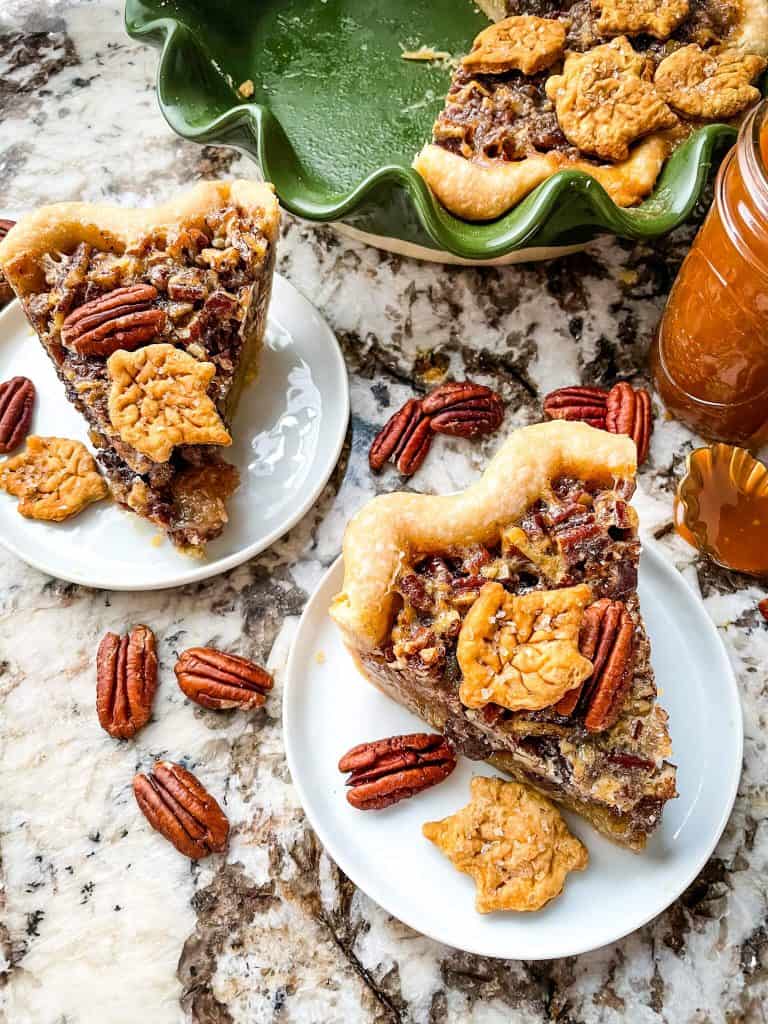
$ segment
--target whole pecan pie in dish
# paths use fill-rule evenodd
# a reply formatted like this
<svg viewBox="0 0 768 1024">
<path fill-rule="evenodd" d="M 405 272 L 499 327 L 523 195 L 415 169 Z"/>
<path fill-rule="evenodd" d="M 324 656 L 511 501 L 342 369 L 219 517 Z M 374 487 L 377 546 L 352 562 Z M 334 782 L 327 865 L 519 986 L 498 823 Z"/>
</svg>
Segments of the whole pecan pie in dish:
<svg viewBox="0 0 768 1024">
<path fill-rule="evenodd" d="M 179 549 L 199 554 L 227 523 L 226 501 L 239 485 L 239 471 L 222 457 L 221 450 L 231 444 L 230 425 L 244 382 L 256 372 L 271 287 L 279 219 L 277 202 L 270 185 L 236 181 L 201 183 L 176 200 L 155 208 L 133 210 L 69 202 L 40 209 L 15 225 L 0 246 L 0 268 L 12 286 L 65 387 L 68 400 L 86 417 L 97 456 L 116 501 L 164 529 Z"/>
<path fill-rule="evenodd" d="M 486 759 L 505 772 L 587 818 L 602 834 L 637 851 L 660 821 L 665 802 L 677 795 L 666 713 L 658 706 L 649 646 L 636 594 L 639 547 L 637 514 L 629 503 L 635 486 L 636 448 L 630 437 L 605 433 L 582 423 L 557 421 L 519 429 L 505 442 L 478 482 L 456 495 L 441 497 L 399 492 L 375 498 L 351 520 L 344 539 L 344 587 L 329 610 L 366 677 L 439 731 L 469 758 Z"/>
<path fill-rule="evenodd" d="M 633 206 L 651 192 L 663 165 L 674 148 L 702 123 L 736 120 L 761 97 L 754 83 L 765 69 L 768 52 L 768 0 L 499 0 L 481 0 L 480 5 L 497 23 L 481 32 L 453 75 L 445 106 L 434 124 L 432 141 L 420 152 L 413 165 L 450 212 L 469 220 L 489 220 L 501 215 L 544 180 L 562 169 L 583 171 L 598 181 L 618 206 Z"/>
</svg>

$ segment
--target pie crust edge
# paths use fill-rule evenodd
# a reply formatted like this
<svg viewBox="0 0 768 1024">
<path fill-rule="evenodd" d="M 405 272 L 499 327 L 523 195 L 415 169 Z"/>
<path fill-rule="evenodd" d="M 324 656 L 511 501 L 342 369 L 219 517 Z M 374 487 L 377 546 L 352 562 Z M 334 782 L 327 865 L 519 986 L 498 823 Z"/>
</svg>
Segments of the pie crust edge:
<svg viewBox="0 0 768 1024">
<path fill-rule="evenodd" d="M 348 524 L 343 543 L 344 579 L 342 591 L 333 598 L 329 612 L 352 650 L 371 651 L 381 644 L 390 628 L 395 598 L 393 585 L 401 566 L 414 553 L 442 550 L 458 545 L 495 543 L 503 527 L 521 516 L 558 476 L 568 475 L 583 479 L 611 482 L 616 478 L 633 479 L 636 471 L 636 446 L 628 436 L 611 434 L 575 421 L 551 421 L 519 429 L 509 436 L 490 462 L 479 480 L 460 493 L 444 496 L 399 492 L 378 496 L 362 508 Z"/>
<path fill-rule="evenodd" d="M 469 160 L 432 143 L 427 143 L 412 164 L 444 207 L 457 216 L 470 221 L 492 220 L 507 212 L 538 185 L 559 171 L 571 170 L 582 171 L 599 182 L 618 206 L 624 207 L 636 204 L 652 190 L 672 146 L 671 140 L 663 133 L 655 133 L 637 143 L 627 159 L 617 164 L 593 164 L 585 160 L 572 160 L 554 151 L 530 156 L 515 162 Z"/>
<path fill-rule="evenodd" d="M 0 267 L 18 295 L 41 289 L 44 284 L 40 261 L 43 254 L 60 251 L 70 251 L 83 241 L 102 251 L 111 251 L 116 246 L 130 248 L 138 245 L 151 233 L 203 225 L 207 215 L 221 209 L 231 203 L 253 213 L 257 218 L 261 231 L 273 245 L 277 240 L 279 227 L 279 208 L 272 184 L 242 180 L 201 182 L 169 202 L 155 206 L 131 209 L 105 204 L 66 202 L 41 207 L 20 220 L 0 245 Z"/>
</svg>

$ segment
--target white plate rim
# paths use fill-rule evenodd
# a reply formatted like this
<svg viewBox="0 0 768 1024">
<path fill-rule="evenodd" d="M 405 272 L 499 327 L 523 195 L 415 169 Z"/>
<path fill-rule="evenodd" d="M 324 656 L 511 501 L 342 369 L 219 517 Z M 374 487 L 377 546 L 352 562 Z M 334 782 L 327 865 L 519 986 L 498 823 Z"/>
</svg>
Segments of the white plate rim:
<svg viewBox="0 0 768 1024">
<path fill-rule="evenodd" d="M 661 572 L 671 587 L 686 598 L 705 631 L 715 640 L 721 663 L 716 669 L 722 672 L 723 684 L 728 693 L 734 714 L 737 749 L 729 768 L 731 776 L 727 799 L 720 817 L 707 845 L 703 847 L 695 866 L 671 894 L 667 893 L 649 913 L 596 944 L 574 945 L 572 949 L 559 951 L 549 956 L 523 956 L 518 953 L 492 952 L 465 942 L 460 948 L 424 926 L 407 913 L 395 912 L 366 885 L 360 879 L 357 872 L 348 870 L 343 850 L 311 808 L 311 802 L 303 785 L 299 754 L 294 744 L 293 736 L 299 731 L 293 726 L 291 693 L 297 685 L 297 662 L 301 654 L 300 647 L 303 629 L 316 613 L 316 607 L 327 583 L 337 573 L 343 562 L 343 555 L 338 556 L 323 575 L 304 609 L 293 637 L 286 667 L 282 697 L 283 740 L 291 779 L 308 820 L 328 854 L 359 890 L 364 892 L 388 913 L 417 932 L 442 944 L 459 948 L 470 954 L 504 959 L 541 961 L 581 955 L 607 947 L 633 933 L 660 915 L 692 884 L 712 855 L 729 821 L 736 799 L 742 772 L 743 750 L 743 714 L 736 676 L 717 628 L 709 617 L 700 598 L 680 574 L 661 553 L 655 540 L 643 536 L 643 555 L 654 563 L 654 569 Z"/>
<path fill-rule="evenodd" d="M 291 300 L 321 320 L 327 331 L 328 350 L 342 403 L 338 434 L 334 444 L 325 449 L 326 466 L 312 489 L 308 490 L 304 499 L 289 516 L 261 538 L 219 559 L 197 563 L 190 559 L 190 568 L 171 575 L 162 580 L 111 581 L 108 585 L 91 577 L 87 573 L 51 571 L 44 559 L 38 559 L 21 550 L 0 531 L 0 545 L 24 563 L 45 574 L 74 584 L 105 591 L 139 592 L 163 590 L 202 581 L 235 568 L 264 551 L 289 531 L 314 505 L 335 469 L 345 441 L 350 415 L 349 380 L 343 355 L 336 335 L 319 312 L 297 288 L 281 275 L 275 274 L 273 278 L 291 293 Z M 6 319 L 18 314 L 20 306 L 18 300 L 14 300 L 0 312 L 0 334 Z"/>
</svg>

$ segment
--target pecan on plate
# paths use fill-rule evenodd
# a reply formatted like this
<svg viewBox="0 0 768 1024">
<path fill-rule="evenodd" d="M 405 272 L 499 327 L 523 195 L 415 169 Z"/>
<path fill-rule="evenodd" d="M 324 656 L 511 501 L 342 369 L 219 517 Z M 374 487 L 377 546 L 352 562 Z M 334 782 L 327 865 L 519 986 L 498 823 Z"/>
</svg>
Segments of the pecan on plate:
<svg viewBox="0 0 768 1024">
<path fill-rule="evenodd" d="M 372 471 L 379 472 L 387 461 L 393 461 L 402 475 L 412 475 L 422 464 L 431 444 L 432 432 L 429 419 L 424 416 L 421 401 L 417 399 L 410 399 L 403 407 L 393 414 L 378 433 L 371 446 L 369 453 L 369 464 Z"/>
<path fill-rule="evenodd" d="M 206 708 L 214 710 L 232 708 L 250 709 L 262 706 L 274 683 L 271 675 L 251 661 L 243 657 L 225 653 L 209 647 L 190 648 L 182 653 L 174 668 L 180 688 L 189 699 Z"/>
<path fill-rule="evenodd" d="M 497 394 L 487 387 L 466 380 L 458 382 L 448 382 L 437 387 L 422 400 L 423 411 L 431 417 L 432 428 L 435 432 L 459 437 L 474 438 L 493 432 L 500 426 L 504 415 L 503 403 Z"/>
<path fill-rule="evenodd" d="M 634 664 L 634 624 L 623 602 L 602 598 L 587 608 L 584 614 L 580 635 L 580 652 L 593 663 L 592 674 L 576 692 L 567 694 L 554 708 L 558 713 L 568 716 L 576 710 L 577 704 L 585 708 L 584 724 L 589 732 L 601 732 L 611 727 L 616 721 L 632 681 Z"/>
<path fill-rule="evenodd" d="M 227 846 L 229 831 L 228 819 L 217 802 L 194 775 L 178 764 L 159 760 L 150 774 L 137 774 L 133 781 L 134 794 L 140 809 L 151 826 L 165 837 L 184 855 L 195 860 L 203 858 L 214 852 L 223 852 Z"/>
<path fill-rule="evenodd" d="M 629 435 L 635 442 L 637 450 L 637 463 L 642 464 L 647 457 L 652 427 L 652 412 L 650 394 L 643 388 L 636 389 L 626 382 L 619 382 L 612 388 L 607 397 L 606 410 L 606 429 L 612 433 Z"/>
<path fill-rule="evenodd" d="M 31 422 L 36 390 L 31 380 L 21 375 L 0 384 L 0 454 L 7 454 L 19 445 L 27 436 Z"/>
<path fill-rule="evenodd" d="M 100 643 L 97 654 L 97 714 L 102 728 L 114 738 L 127 739 L 135 735 L 149 720 L 157 685 L 157 662 L 154 633 L 146 625 L 137 625 L 127 634 L 120 636 L 111 632 L 106 634 Z"/>
<path fill-rule="evenodd" d="M 166 322 L 165 312 L 154 305 L 158 292 L 154 286 L 140 283 L 115 289 L 78 307 L 67 316 L 62 326 L 61 337 L 63 344 L 80 354 L 107 357 L 119 349 L 131 351 L 162 333 Z"/>
<path fill-rule="evenodd" d="M 605 429 L 607 394 L 603 389 L 577 386 L 571 386 L 558 389 L 548 394 L 544 399 L 543 408 L 545 415 L 551 419 L 576 420 L 585 422 L 594 427 Z"/>
<path fill-rule="evenodd" d="M 381 809 L 408 798 L 444 780 L 456 767 L 456 756 L 452 745 L 441 735 L 420 733 L 395 736 L 354 746 L 340 760 L 338 765 L 340 772 L 349 772 L 347 799 L 352 806 L 359 810 Z"/>
</svg>

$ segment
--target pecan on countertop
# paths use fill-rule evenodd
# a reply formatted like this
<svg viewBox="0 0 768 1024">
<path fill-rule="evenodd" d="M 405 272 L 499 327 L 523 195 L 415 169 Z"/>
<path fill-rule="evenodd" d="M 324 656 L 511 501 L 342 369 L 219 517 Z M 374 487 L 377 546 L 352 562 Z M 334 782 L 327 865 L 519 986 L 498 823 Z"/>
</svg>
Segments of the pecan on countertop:
<svg viewBox="0 0 768 1024">
<path fill-rule="evenodd" d="M 189 699 L 206 708 L 215 710 L 233 708 L 251 709 L 262 706 L 274 684 L 272 676 L 265 670 L 244 657 L 225 653 L 210 647 L 198 647 L 185 650 L 179 658 L 174 669 L 180 688 Z"/>
<path fill-rule="evenodd" d="M 347 799 L 352 806 L 359 810 L 382 809 L 414 795 L 444 780 L 456 767 L 456 756 L 452 745 L 442 735 L 420 733 L 395 736 L 360 744 L 349 750 L 340 760 L 338 765 L 340 772 L 349 772 Z"/>
<path fill-rule="evenodd" d="M 133 779 L 133 789 L 138 805 L 150 825 L 176 847 L 179 852 L 194 860 L 203 858 L 214 852 L 223 852 L 227 847 L 230 823 L 218 803 L 193 774 L 181 765 L 159 760 L 150 774 L 139 773 Z"/>
<path fill-rule="evenodd" d="M 158 666 L 153 631 L 144 625 L 138 625 L 122 636 L 109 632 L 102 639 L 97 654 L 97 714 L 102 727 L 111 737 L 123 739 L 131 738 L 149 721 L 156 691 Z"/>
</svg>

